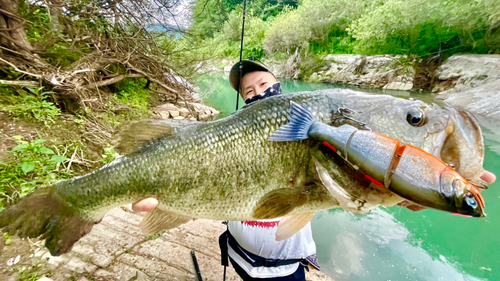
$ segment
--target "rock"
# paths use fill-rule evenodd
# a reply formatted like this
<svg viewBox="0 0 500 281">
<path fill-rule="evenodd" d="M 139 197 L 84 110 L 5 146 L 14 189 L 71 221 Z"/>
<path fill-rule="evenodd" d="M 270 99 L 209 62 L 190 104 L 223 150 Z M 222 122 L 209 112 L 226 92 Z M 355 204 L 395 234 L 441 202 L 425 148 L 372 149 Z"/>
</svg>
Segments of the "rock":
<svg viewBox="0 0 500 281">
<path fill-rule="evenodd" d="M 462 78 L 466 80 L 470 79 L 485 80 L 488 78 L 500 79 L 500 54 L 496 55 L 464 54 L 466 55 L 454 55 L 449 58 L 437 69 L 436 74 L 437 78 L 441 80 L 447 80 L 455 78 Z"/>
<path fill-rule="evenodd" d="M 186 118 L 182 116 L 178 116 L 173 118 L 175 120 L 182 120 Z"/>
<path fill-rule="evenodd" d="M 166 119 L 170 118 L 170 113 L 167 111 L 162 111 L 160 112 L 159 112 L 161 119 Z"/>
<path fill-rule="evenodd" d="M 229 74 L 231 70 L 232 66 L 230 65 L 228 65 L 224 67 L 224 72 L 225 74 Z"/>
<path fill-rule="evenodd" d="M 183 117 L 187 117 L 190 113 L 190 111 L 186 108 L 179 108 L 179 115 Z"/>
<path fill-rule="evenodd" d="M 177 111 L 179 110 L 178 107 L 171 103 L 165 103 L 165 104 L 158 106 L 153 109 L 153 112 L 157 115 L 162 119 L 167 119 L 171 116 L 169 112 L 172 111 Z"/>
<path fill-rule="evenodd" d="M 366 56 L 360 55 L 340 54 L 329 54 L 323 59 L 327 61 L 331 61 L 335 63 L 344 64 L 351 64 L 355 62 L 357 60 Z"/>
<path fill-rule="evenodd" d="M 495 81 L 500 80 L 500 55 L 490 55 L 468 54 L 463 55 L 454 55 L 447 59 L 436 71 L 436 77 L 439 81 L 434 87 L 433 91 L 441 91 L 460 86 L 470 87 L 474 87 Z"/>
<path fill-rule="evenodd" d="M 165 111 L 178 110 L 178 107 L 175 105 L 171 103 L 166 103 L 162 105 L 156 107 L 155 110 L 163 110 Z"/>
<path fill-rule="evenodd" d="M 91 260 L 93 264 L 99 267 L 103 268 L 107 267 L 111 264 L 112 260 L 112 257 L 105 255 L 100 254 L 98 255 L 93 255 L 92 260 Z"/>
<path fill-rule="evenodd" d="M 466 110 L 476 115 L 480 115 L 488 119 L 500 119 L 500 55 L 484 55 L 468 54 L 466 55 L 454 55 L 446 60 L 436 71 L 436 77 L 441 81 L 435 85 L 433 91 L 444 91 L 439 94 L 439 98 L 443 99 L 446 104 L 464 110 Z"/>
<path fill-rule="evenodd" d="M 410 90 L 413 86 L 413 81 L 415 76 L 415 72 L 412 63 L 407 63 L 409 57 L 403 56 L 381 55 L 374 56 L 354 55 L 342 54 L 340 55 L 327 55 L 324 60 L 328 62 L 329 66 L 318 72 L 315 73 L 308 79 L 316 82 L 321 81 L 335 83 L 357 85 L 362 85 L 374 88 L 381 88 L 385 86 L 385 89 Z"/>
<path fill-rule="evenodd" d="M 212 115 L 215 120 L 215 117 L 219 115 L 221 113 L 219 111 L 213 108 L 211 108 Z"/>
<path fill-rule="evenodd" d="M 204 110 L 203 112 L 199 112 L 198 119 L 200 121 L 207 121 L 209 120 L 211 116 L 211 111 L 210 113 L 206 113 Z"/>
<path fill-rule="evenodd" d="M 388 84 L 387 84 L 382 88 L 385 90 L 400 90 L 407 91 L 412 89 L 413 87 L 413 83 L 396 82 L 392 82 Z"/>
<path fill-rule="evenodd" d="M 472 88 L 468 87 L 459 87 L 455 89 L 449 90 L 440 94 L 440 97 L 444 98 L 444 102 L 448 105 L 477 114 L 490 118 L 500 119 L 500 79 L 495 81 Z"/>
<path fill-rule="evenodd" d="M 170 110 L 172 111 L 168 111 L 170 116 L 175 119 L 175 118 L 180 116 L 180 112 L 177 110 Z"/>
<path fill-rule="evenodd" d="M 43 276 L 36 281 L 53 281 L 53 279 Z"/>
</svg>

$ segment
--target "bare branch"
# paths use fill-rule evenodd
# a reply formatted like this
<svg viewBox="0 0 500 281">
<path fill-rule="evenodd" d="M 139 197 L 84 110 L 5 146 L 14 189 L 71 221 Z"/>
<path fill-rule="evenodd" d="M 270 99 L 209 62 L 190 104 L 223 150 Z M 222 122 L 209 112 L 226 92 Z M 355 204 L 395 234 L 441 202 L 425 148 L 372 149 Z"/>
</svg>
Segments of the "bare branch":
<svg viewBox="0 0 500 281">
<path fill-rule="evenodd" d="M 110 79 L 105 80 L 98 82 L 93 85 L 95 87 L 101 87 L 106 86 L 117 83 L 118 82 L 126 78 L 139 78 L 146 77 L 142 74 L 128 74 L 126 75 L 120 75 Z"/>
<path fill-rule="evenodd" d="M 39 86 L 39 82 L 33 81 L 20 81 L 4 80 L 0 80 L 0 84 L 3 84 L 17 86 L 21 86 L 29 88 L 35 88 Z"/>
<path fill-rule="evenodd" d="M 21 73 L 34 77 L 38 78 L 42 78 L 44 76 L 40 75 L 31 73 L 20 70 L 17 66 L 5 60 L 0 57 L 0 61 L 1 61 L 13 67 L 15 71 Z"/>
</svg>

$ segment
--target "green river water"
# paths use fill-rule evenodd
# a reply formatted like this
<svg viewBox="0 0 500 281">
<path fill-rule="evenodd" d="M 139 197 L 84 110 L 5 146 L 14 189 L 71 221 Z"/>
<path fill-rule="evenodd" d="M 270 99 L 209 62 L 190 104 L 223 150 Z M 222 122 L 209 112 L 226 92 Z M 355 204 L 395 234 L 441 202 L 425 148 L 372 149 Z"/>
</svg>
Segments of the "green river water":
<svg viewBox="0 0 500 281">
<path fill-rule="evenodd" d="M 486 203 L 486 211 L 488 215 L 485 219 L 465 218 L 434 210 L 426 210 L 419 212 L 413 212 L 401 207 L 380 208 L 366 215 L 356 215 L 339 209 L 319 212 L 312 221 L 313 233 L 322 270 L 336 281 L 347 280 L 353 281 L 362 280 L 429 280 L 500 280 L 500 179 L 483 193 Z M 198 84 L 203 101 L 221 111 L 220 119 L 235 111 L 236 95 L 225 76 L 218 74 L 206 78 Z M 500 177 L 500 133 L 483 127 L 486 148 L 485 155 L 485 168 Z M 300 81 L 281 80 L 284 93 L 341 87 L 337 85 L 308 83 Z M 434 102 L 434 95 L 415 92 L 392 91 L 386 93 L 403 97 L 410 97 L 428 102 Z M 240 98 L 240 108 L 245 104 Z M 370 90 L 375 94 L 383 92 Z"/>
</svg>

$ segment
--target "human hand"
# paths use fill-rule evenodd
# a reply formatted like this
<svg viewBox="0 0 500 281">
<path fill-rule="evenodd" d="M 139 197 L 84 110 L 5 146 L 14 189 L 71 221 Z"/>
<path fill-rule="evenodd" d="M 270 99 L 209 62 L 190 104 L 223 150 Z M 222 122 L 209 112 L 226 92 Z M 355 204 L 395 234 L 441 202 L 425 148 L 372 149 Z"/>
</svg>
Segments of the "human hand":
<svg viewBox="0 0 500 281">
<path fill-rule="evenodd" d="M 138 212 L 147 212 L 151 211 L 156 208 L 157 204 L 158 206 L 158 201 L 156 198 L 150 197 L 137 202 L 133 204 L 132 205 L 132 210 L 137 213 Z"/>
<path fill-rule="evenodd" d="M 420 211 L 426 209 L 426 207 L 421 206 L 405 200 L 404 202 L 398 203 L 398 206 L 407 208 L 408 209 L 412 211 Z M 496 180 L 496 176 L 492 173 L 488 171 L 485 170 L 483 174 L 480 178 L 488 184 L 491 184 L 495 182 Z"/>
</svg>

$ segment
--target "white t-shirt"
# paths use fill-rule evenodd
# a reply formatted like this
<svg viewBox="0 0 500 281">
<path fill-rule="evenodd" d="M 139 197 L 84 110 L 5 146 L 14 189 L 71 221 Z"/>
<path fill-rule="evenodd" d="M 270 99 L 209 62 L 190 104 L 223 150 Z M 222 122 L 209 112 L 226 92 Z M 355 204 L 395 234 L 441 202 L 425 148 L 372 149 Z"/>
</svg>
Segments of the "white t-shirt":
<svg viewBox="0 0 500 281">
<path fill-rule="evenodd" d="M 252 253 L 264 258 L 277 259 L 302 259 L 307 257 L 316 253 L 316 247 L 312 237 L 311 227 L 309 223 L 297 233 L 288 239 L 281 241 L 275 241 L 275 234 L 281 218 L 274 218 L 276 219 L 252 221 L 228 221 L 228 228 L 231 234 L 242 248 Z M 228 245 L 228 254 L 240 267 L 246 271 L 249 276 L 256 278 L 261 278 L 280 277 L 289 275 L 295 272 L 299 266 L 299 262 L 293 264 L 276 267 L 254 267 L 247 262 L 242 258 Z"/>
</svg>

